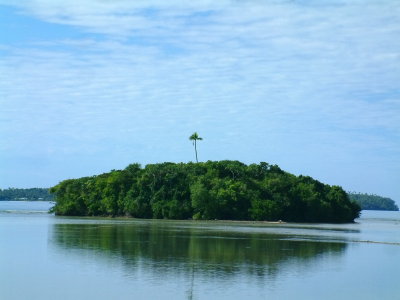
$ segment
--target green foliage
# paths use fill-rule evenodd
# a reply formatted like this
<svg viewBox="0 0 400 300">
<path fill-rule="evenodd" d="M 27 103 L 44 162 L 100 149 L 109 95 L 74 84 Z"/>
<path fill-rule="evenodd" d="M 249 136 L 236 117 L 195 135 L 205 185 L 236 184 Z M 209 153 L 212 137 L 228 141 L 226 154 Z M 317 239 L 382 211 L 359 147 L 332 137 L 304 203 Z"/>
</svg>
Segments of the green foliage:
<svg viewBox="0 0 400 300">
<path fill-rule="evenodd" d="M 376 195 L 356 193 L 348 193 L 350 200 L 360 205 L 363 210 L 380 210 L 395 211 L 399 211 L 399 207 L 396 205 L 395 201 L 389 198 Z"/>
<path fill-rule="evenodd" d="M 138 164 L 131 165 L 123 170 L 115 170 L 97 176 L 66 180 L 50 189 L 55 196 L 56 204 L 54 210 L 57 215 L 75 215 L 132 216 L 138 218 L 176 219 L 197 219 L 254 220 L 302 222 L 351 222 L 359 215 L 360 207 L 349 200 L 347 194 L 339 187 L 326 185 L 306 176 L 296 176 L 281 170 L 278 166 L 265 163 L 246 165 L 237 161 L 210 161 L 203 163 L 173 163 L 151 164 L 142 169 Z"/>
<path fill-rule="evenodd" d="M 49 189 L 45 188 L 28 188 L 24 189 L 20 188 L 10 188 L 6 189 L 3 189 L 5 190 L 0 189 L 0 201 L 36 201 L 52 201 L 54 197 L 49 193 Z"/>
</svg>

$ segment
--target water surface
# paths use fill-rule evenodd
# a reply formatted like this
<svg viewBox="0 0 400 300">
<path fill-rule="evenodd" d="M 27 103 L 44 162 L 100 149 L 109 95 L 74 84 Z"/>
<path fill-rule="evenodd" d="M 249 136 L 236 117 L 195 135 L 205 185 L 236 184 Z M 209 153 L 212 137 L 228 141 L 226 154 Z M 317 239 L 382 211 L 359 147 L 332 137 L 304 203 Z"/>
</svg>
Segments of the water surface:
<svg viewBox="0 0 400 300">
<path fill-rule="evenodd" d="M 11 299 L 229 299 L 352 299 L 394 299 L 399 292 L 397 275 L 400 268 L 400 212 L 386 212 L 364 211 L 362 217 L 353 224 L 272 224 L 256 222 L 232 222 L 212 221 L 208 222 L 56 217 L 46 213 L 51 204 L 44 202 L 2 202 L 0 208 L 0 299 Z"/>
</svg>

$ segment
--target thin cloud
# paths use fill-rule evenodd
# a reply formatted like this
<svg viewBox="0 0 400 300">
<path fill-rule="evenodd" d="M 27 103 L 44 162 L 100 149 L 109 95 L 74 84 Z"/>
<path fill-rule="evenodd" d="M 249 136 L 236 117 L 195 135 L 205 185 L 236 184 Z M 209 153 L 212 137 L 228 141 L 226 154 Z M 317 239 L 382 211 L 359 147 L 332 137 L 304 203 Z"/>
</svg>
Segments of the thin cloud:
<svg viewBox="0 0 400 300">
<path fill-rule="evenodd" d="M 35 152 L 38 156 L 61 153 L 72 155 L 114 152 L 130 162 L 133 154 L 139 161 L 172 160 L 177 156 L 190 159 L 190 152 L 172 141 L 181 140 L 184 132 L 196 130 L 207 135 L 212 144 L 204 145 L 205 157 L 246 159 L 251 150 L 251 161 L 266 160 L 293 167 L 296 172 L 306 168 L 313 172 L 322 172 L 317 165 L 327 164 L 326 157 L 336 156 L 335 160 L 344 163 L 355 161 L 355 168 L 364 168 L 361 162 L 368 158 L 385 166 L 395 162 L 398 168 L 400 124 L 400 96 L 398 92 L 400 39 L 398 39 L 400 6 L 396 1 L 330 1 L 322 5 L 314 1 L 306 5 L 293 1 L 227 1 L 223 2 L 193 1 L 188 4 L 181 1 L 113 1 L 60 2 L 44 1 L 1 2 L 15 7 L 18 13 L 39 19 L 47 26 L 54 24 L 68 25 L 70 31 L 87 33 L 80 38 L 61 37 L 43 41 L 29 41 L 23 48 L 0 44 L 0 50 L 4 52 L 0 66 L 0 95 L 3 100 L 0 133 L 5 142 L 2 150 L 25 154 Z M 161 150 L 159 141 L 166 143 Z"/>
</svg>

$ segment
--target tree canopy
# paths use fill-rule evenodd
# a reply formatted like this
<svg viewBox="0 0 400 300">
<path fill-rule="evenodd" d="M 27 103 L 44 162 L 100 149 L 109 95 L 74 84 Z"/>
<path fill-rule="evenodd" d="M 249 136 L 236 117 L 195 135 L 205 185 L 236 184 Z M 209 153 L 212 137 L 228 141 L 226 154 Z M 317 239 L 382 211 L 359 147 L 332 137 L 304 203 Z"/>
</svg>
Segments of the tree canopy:
<svg viewBox="0 0 400 300">
<path fill-rule="evenodd" d="M 301 222 L 351 222 L 359 216 L 360 206 L 350 201 L 347 194 L 341 187 L 326 185 L 308 176 L 296 176 L 282 170 L 278 166 L 265 163 L 246 165 L 238 161 L 210 161 L 202 163 L 171 163 L 149 164 L 143 168 L 138 164 L 132 164 L 123 170 L 116 170 L 96 176 L 65 180 L 50 189 L 55 196 L 56 204 L 53 211 L 58 215 L 103 216 L 130 216 L 138 218 L 194 219 L 210 220 L 214 219 L 227 220 L 253 220 Z"/>
</svg>

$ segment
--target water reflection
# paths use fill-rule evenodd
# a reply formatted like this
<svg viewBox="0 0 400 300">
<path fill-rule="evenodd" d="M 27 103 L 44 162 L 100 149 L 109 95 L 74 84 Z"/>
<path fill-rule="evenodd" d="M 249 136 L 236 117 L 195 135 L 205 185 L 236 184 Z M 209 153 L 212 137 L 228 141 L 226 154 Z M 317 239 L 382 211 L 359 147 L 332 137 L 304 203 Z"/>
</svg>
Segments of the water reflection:
<svg viewBox="0 0 400 300">
<path fill-rule="evenodd" d="M 211 227 L 198 227 L 177 225 L 169 222 L 149 222 L 134 223 L 112 223 L 54 224 L 52 228 L 51 240 L 59 248 L 67 250 L 76 249 L 91 251 L 96 255 L 104 256 L 122 261 L 128 273 L 139 268 L 151 273 L 160 279 L 169 275 L 177 276 L 184 275 L 193 284 L 193 276 L 205 276 L 209 279 L 215 277 L 221 279 L 243 274 L 252 277 L 273 279 L 277 276 L 282 268 L 295 265 L 312 266 L 319 260 L 328 257 L 332 258 L 339 257 L 346 250 L 347 244 L 339 241 L 302 240 L 286 234 L 276 234 L 247 231 L 233 231 L 221 230 Z"/>
</svg>

